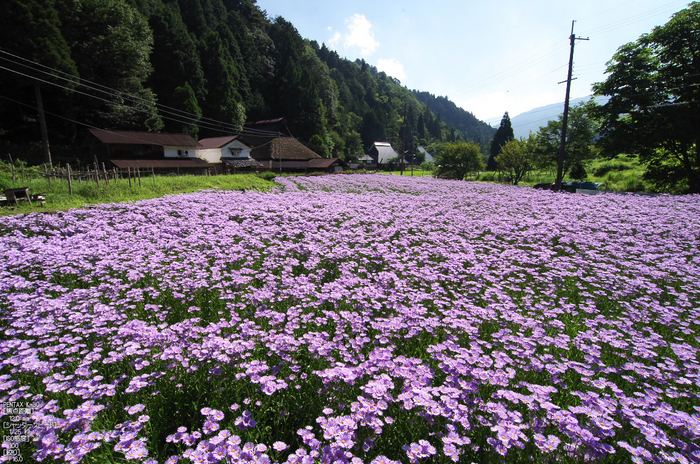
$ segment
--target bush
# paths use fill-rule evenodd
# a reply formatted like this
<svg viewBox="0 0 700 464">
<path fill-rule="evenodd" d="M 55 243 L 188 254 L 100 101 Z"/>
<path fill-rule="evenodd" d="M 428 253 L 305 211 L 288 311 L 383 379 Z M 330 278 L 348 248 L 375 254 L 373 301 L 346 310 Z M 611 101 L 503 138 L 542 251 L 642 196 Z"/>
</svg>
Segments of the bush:
<svg viewBox="0 0 700 464">
<path fill-rule="evenodd" d="M 425 171 L 433 171 L 435 168 L 435 164 L 434 162 L 430 162 L 426 161 L 420 164 L 420 168 Z"/>
<path fill-rule="evenodd" d="M 262 171 L 264 172 L 260 172 L 256 173 L 257 176 L 265 180 L 270 181 L 277 177 L 276 173 L 275 173 L 271 171 Z"/>
<path fill-rule="evenodd" d="M 625 183 L 625 191 L 630 192 L 642 192 L 646 191 L 646 187 L 644 182 L 640 179 L 634 178 L 629 178 Z"/>
<path fill-rule="evenodd" d="M 492 171 L 488 171 L 481 174 L 477 179 L 478 181 L 489 182 L 495 182 L 496 180 L 497 173 Z"/>
<path fill-rule="evenodd" d="M 576 180 L 582 180 L 586 178 L 587 174 L 586 170 L 582 163 L 580 162 L 576 162 L 571 168 L 569 172 L 570 177 Z"/>
</svg>

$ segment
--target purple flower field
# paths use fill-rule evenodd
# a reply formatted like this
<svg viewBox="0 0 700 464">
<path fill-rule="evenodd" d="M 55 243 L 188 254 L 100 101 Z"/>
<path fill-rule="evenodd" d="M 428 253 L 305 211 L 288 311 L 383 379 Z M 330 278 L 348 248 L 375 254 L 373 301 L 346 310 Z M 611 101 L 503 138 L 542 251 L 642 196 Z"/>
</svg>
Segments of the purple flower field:
<svg viewBox="0 0 700 464">
<path fill-rule="evenodd" d="M 0 390 L 3 451 L 0 461 L 123 462 L 390 463 L 511 462 L 700 462 L 700 196 L 571 195 L 498 185 L 381 175 L 279 178 L 280 189 L 272 192 L 204 192 L 131 203 L 101 205 L 57 214 L 35 214 L 0 218 Z"/>
</svg>

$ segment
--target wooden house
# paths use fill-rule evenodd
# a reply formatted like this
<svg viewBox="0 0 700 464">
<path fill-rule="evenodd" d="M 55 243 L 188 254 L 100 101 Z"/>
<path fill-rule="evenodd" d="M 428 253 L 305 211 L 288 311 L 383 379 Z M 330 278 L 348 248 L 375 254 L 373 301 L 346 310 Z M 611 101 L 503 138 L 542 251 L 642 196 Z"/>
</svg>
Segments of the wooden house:
<svg viewBox="0 0 700 464">
<path fill-rule="evenodd" d="M 240 136 L 235 135 L 202 139 L 199 143 L 201 147 L 197 151 L 197 157 L 211 164 L 217 173 L 249 171 L 255 171 L 263 167 L 261 164 L 251 157 L 251 147 L 241 141 Z"/>
</svg>

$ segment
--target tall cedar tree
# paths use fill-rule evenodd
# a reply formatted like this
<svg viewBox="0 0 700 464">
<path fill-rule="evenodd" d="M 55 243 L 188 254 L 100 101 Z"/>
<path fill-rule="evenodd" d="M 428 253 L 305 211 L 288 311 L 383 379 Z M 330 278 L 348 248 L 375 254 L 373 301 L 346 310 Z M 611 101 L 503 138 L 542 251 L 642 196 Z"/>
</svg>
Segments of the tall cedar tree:
<svg viewBox="0 0 700 464">
<path fill-rule="evenodd" d="M 199 106 L 205 97 L 204 74 L 196 45 L 188 31 L 176 2 L 164 4 L 158 1 L 149 18 L 149 24 L 154 34 L 154 45 L 151 59 L 154 69 L 148 83 L 157 96 L 159 103 L 164 105 L 181 109 L 186 105 L 179 97 L 188 93 L 188 106 L 192 104 L 188 92 L 176 94 L 176 89 L 189 85 Z M 179 132 L 181 122 L 166 120 L 165 125 L 165 130 Z"/>
<path fill-rule="evenodd" d="M 506 111 L 496 132 L 490 146 L 490 154 L 487 166 L 487 170 L 494 171 L 498 169 L 496 158 L 500 152 L 502 147 L 509 141 L 514 139 L 514 134 L 508 113 Z"/>
<path fill-rule="evenodd" d="M 153 34 L 146 20 L 140 12 L 123 0 L 83 0 L 79 3 L 68 0 L 58 0 L 57 5 L 61 18 L 63 35 L 70 47 L 72 57 L 76 62 L 81 78 L 101 85 L 108 89 L 108 93 L 98 92 L 82 87 L 78 89 L 85 93 L 75 95 L 75 105 L 81 108 L 81 118 L 94 126 L 110 129 L 149 130 L 159 130 L 164 125 L 157 111 L 153 91 L 144 85 L 153 70 L 150 60 L 153 41 Z"/>
<path fill-rule="evenodd" d="M 37 122 L 37 96 L 41 96 L 46 110 L 51 113 L 60 113 L 65 104 L 66 96 L 63 87 L 73 88 L 77 79 L 68 81 L 52 77 L 61 73 L 77 76 L 78 72 L 76 65 L 71 56 L 68 44 L 60 31 L 61 23 L 53 0 L 7 0 L 0 3 L 0 43 L 3 51 L 9 53 L 0 53 L 0 65 L 8 70 L 0 70 L 0 87 L 5 95 L 13 99 L 0 105 L 0 119 L 2 126 L 4 139 L 22 144 L 27 140 L 36 140 L 40 138 L 40 131 Z M 48 127 L 50 140 L 66 131 L 66 127 L 59 121 L 53 119 Z M 33 162 L 48 162 L 48 146 L 44 153 L 30 152 Z M 37 63 L 47 68 L 34 65 L 31 61 Z M 30 151 L 24 148 L 25 153 Z"/>
</svg>

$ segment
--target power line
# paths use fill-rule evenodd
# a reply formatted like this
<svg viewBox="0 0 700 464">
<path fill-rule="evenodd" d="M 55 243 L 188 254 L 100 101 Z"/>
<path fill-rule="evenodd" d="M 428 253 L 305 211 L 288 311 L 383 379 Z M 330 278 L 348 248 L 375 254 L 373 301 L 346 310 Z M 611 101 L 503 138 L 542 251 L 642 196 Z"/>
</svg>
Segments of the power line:
<svg viewBox="0 0 700 464">
<path fill-rule="evenodd" d="M 57 87 L 111 104 L 130 108 L 146 114 L 159 116 L 163 119 L 183 124 L 192 124 L 205 129 L 230 133 L 236 133 L 245 135 L 274 136 L 274 132 L 242 127 L 198 115 L 157 103 L 154 104 L 162 112 L 154 112 L 143 108 L 133 107 L 101 97 L 77 90 L 71 86 L 61 84 L 26 74 L 14 69 L 0 66 L 1 69 Z M 57 77 L 74 85 L 75 76 L 10 53 L 0 49 L 0 53 L 7 55 L 25 62 L 33 64 L 47 70 L 36 69 L 26 64 L 14 61 L 2 56 L 0 58 L 13 64 L 25 67 L 51 78 Z M 150 105 L 154 102 L 119 90 L 83 79 L 79 85 L 89 90 L 93 90 L 111 97 L 124 98 L 136 103 L 141 102 Z M 58 76 L 54 73 L 61 74 L 68 77 Z M 89 85 L 84 84 L 86 81 Z"/>
</svg>

